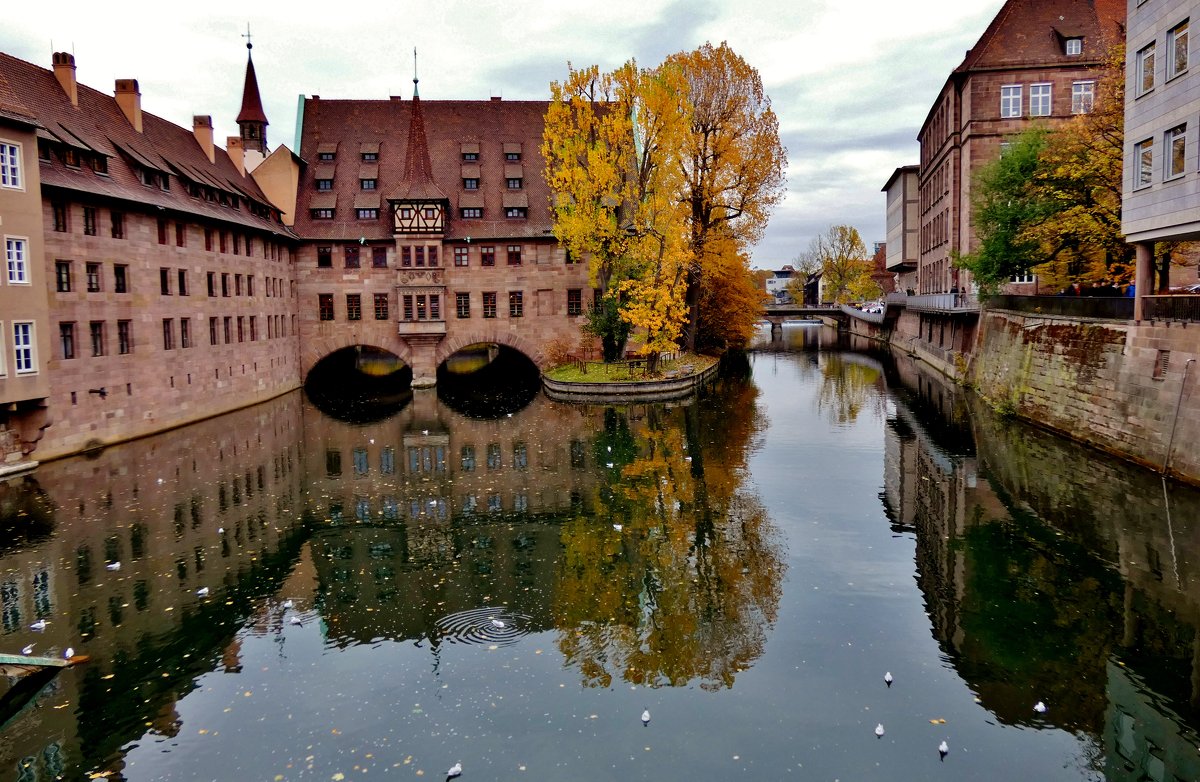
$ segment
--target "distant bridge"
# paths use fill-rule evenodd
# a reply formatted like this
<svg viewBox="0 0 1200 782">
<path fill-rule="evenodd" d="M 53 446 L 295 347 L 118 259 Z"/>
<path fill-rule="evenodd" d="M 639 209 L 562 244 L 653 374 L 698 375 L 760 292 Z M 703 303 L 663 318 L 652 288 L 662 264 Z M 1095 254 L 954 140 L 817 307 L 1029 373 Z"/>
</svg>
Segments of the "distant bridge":
<svg viewBox="0 0 1200 782">
<path fill-rule="evenodd" d="M 836 320 L 841 326 L 847 322 L 848 318 L 841 308 L 835 305 L 772 304 L 762 306 L 762 317 L 771 324 L 772 334 L 776 334 L 782 330 L 782 325 L 785 321 L 798 319 L 811 320 L 826 318 Z"/>
</svg>

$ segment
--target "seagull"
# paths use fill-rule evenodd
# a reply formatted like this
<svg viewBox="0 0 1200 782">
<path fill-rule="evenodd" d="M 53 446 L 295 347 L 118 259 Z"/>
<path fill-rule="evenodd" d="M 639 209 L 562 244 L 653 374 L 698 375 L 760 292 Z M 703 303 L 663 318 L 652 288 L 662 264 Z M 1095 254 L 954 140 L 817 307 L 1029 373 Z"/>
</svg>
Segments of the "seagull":
<svg viewBox="0 0 1200 782">
<path fill-rule="evenodd" d="M 623 530 L 623 525 L 618 523 L 615 523 L 611 526 L 614 530 L 619 532 Z"/>
<path fill-rule="evenodd" d="M 208 587 L 202 587 L 196 590 L 196 595 L 200 597 L 207 597 L 210 591 Z"/>
<path fill-rule="evenodd" d="M 217 531 L 219 535 L 220 534 L 224 534 L 225 530 L 223 527 L 219 527 Z"/>
<path fill-rule="evenodd" d="M 889 672 L 885 672 L 884 679 L 886 685 L 890 688 L 894 680 L 892 675 L 889 670 Z"/>
<path fill-rule="evenodd" d="M 43 619 L 39 619 L 32 623 L 29 629 L 39 632 L 44 631 L 47 625 L 47 621 Z"/>
<path fill-rule="evenodd" d="M 651 718 L 649 710 L 645 709 L 641 715 L 641 720 L 644 726 L 648 724 Z"/>
<path fill-rule="evenodd" d="M 941 758 L 943 760 L 949 752 L 949 748 L 947 743 L 944 739 L 938 746 L 938 751 Z"/>
<path fill-rule="evenodd" d="M 22 648 L 21 653 L 26 656 L 28 656 L 32 654 L 35 645 L 31 644 Z"/>
<path fill-rule="evenodd" d="M 490 623 L 495 627 L 499 628 L 503 628 L 506 626 L 504 622 L 498 619 L 492 618 Z"/>
<path fill-rule="evenodd" d="M 73 647 L 68 647 L 64 650 L 63 655 L 64 659 L 69 659 L 74 657 L 74 651 Z"/>
<path fill-rule="evenodd" d="M 119 571 L 121 568 L 121 562 L 117 561 L 106 564 L 106 570 L 111 571 Z"/>
<path fill-rule="evenodd" d="M 300 617 L 296 615 L 292 615 L 289 620 L 291 625 L 302 625 L 302 621 Z"/>
<path fill-rule="evenodd" d="M 614 463 L 612 462 L 608 462 L 607 461 L 606 466 L 608 469 L 612 469 L 614 467 Z"/>
<path fill-rule="evenodd" d="M 877 737 L 880 738 L 884 737 L 885 731 L 883 726 L 880 722 L 875 728 L 874 732 Z"/>
<path fill-rule="evenodd" d="M 1040 714 L 1047 712 L 1047 707 L 1042 701 L 1038 701 L 1033 707 L 1034 711 Z"/>
<path fill-rule="evenodd" d="M 507 413 L 507 417 L 509 418 L 513 417 L 513 415 L 510 411 L 510 413 Z"/>
<path fill-rule="evenodd" d="M 288 599 L 283 602 L 282 606 L 285 610 L 293 608 L 293 601 L 290 599 Z"/>
<path fill-rule="evenodd" d="M 462 766 L 461 762 L 456 762 L 447 772 L 447 779 L 455 778 L 462 774 Z"/>
</svg>

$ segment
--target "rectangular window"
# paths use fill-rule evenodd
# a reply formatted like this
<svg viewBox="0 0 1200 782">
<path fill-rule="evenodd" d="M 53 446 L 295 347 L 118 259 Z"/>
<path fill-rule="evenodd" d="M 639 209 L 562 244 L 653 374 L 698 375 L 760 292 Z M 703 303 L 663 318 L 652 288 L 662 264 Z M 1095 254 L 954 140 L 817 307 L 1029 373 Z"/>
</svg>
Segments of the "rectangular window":
<svg viewBox="0 0 1200 782">
<path fill-rule="evenodd" d="M 1022 100 L 1022 89 L 1021 85 L 1005 85 L 1001 87 L 1001 95 L 1000 114 L 1001 118 L 1013 118 L 1021 116 Z"/>
<path fill-rule="evenodd" d="M 377 180 L 372 178 L 368 178 L 364 179 L 360 179 L 360 186 L 362 190 L 375 190 L 377 186 Z"/>
<path fill-rule="evenodd" d="M 316 179 L 316 189 L 319 191 L 331 191 L 333 188 L 333 183 L 332 179 Z"/>
<path fill-rule="evenodd" d="M 1135 187 L 1142 187 L 1151 185 L 1153 181 L 1153 139 L 1147 139 L 1136 144 L 1134 148 L 1134 157 L 1137 166 L 1135 176 Z"/>
<path fill-rule="evenodd" d="M 483 310 L 483 317 L 486 319 L 493 319 L 497 317 L 497 292 L 485 292 L 482 294 Z"/>
<path fill-rule="evenodd" d="M 245 342 L 245 320 L 244 316 L 237 316 L 236 320 L 237 330 L 237 339 L 239 343 Z"/>
<path fill-rule="evenodd" d="M 475 470 L 476 457 L 475 456 L 475 450 L 473 445 L 463 445 L 460 451 L 460 459 L 461 469 L 465 472 L 471 472 Z"/>
<path fill-rule="evenodd" d="M 215 345 L 219 344 L 219 319 L 216 317 L 209 317 L 209 329 L 210 345 Z"/>
<path fill-rule="evenodd" d="M 522 219 L 527 217 L 527 209 L 524 207 L 509 207 L 505 209 L 505 218 Z"/>
<path fill-rule="evenodd" d="M 1082 52 L 1082 38 L 1067 38 L 1065 42 L 1064 50 L 1066 55 L 1071 56 L 1079 56 Z"/>
<path fill-rule="evenodd" d="M 168 221 L 160 218 L 157 222 L 157 234 L 158 242 L 161 246 L 167 244 L 168 225 Z"/>
<path fill-rule="evenodd" d="M 439 264 L 439 254 L 437 246 L 430 246 L 428 249 L 428 267 L 437 267 Z"/>
<path fill-rule="evenodd" d="M 213 232 L 211 228 L 204 228 L 204 243 L 206 251 L 213 251 Z"/>
<path fill-rule="evenodd" d="M 522 249 L 521 245 L 507 245 L 507 265 L 521 265 L 521 253 Z"/>
<path fill-rule="evenodd" d="M 206 273 L 207 293 L 209 297 L 215 297 L 216 293 L 215 283 L 216 279 L 216 273 L 211 271 Z"/>
<path fill-rule="evenodd" d="M 317 266 L 320 268 L 327 268 L 332 267 L 332 247 L 326 246 L 317 246 Z"/>
<path fill-rule="evenodd" d="M 1181 125 L 1166 131 L 1164 138 L 1164 148 L 1166 152 L 1164 178 L 1169 179 L 1183 175 L 1185 171 L 1186 141 L 1186 125 Z"/>
<path fill-rule="evenodd" d="M 347 320 L 356 321 L 361 320 L 362 313 L 361 310 L 361 294 L 346 294 Z"/>
<path fill-rule="evenodd" d="M 1051 93 L 1052 85 L 1049 83 L 1031 84 L 1029 98 L 1030 102 L 1029 111 L 1029 115 L 1034 117 L 1045 116 L 1050 116 L 1052 112 L 1052 106 Z"/>
<path fill-rule="evenodd" d="M 521 159 L 521 153 L 514 151 L 510 151 L 505 153 L 505 162 L 519 162 Z"/>
<path fill-rule="evenodd" d="M 480 260 L 481 266 L 488 267 L 495 265 L 495 246 L 480 246 Z"/>
<path fill-rule="evenodd" d="M 1152 90 L 1154 86 L 1155 54 L 1155 45 L 1153 43 L 1137 52 L 1136 58 L 1135 81 L 1136 95 L 1140 96 Z"/>
<path fill-rule="evenodd" d="M 85 264 L 86 287 L 88 292 L 101 292 L 101 267 L 100 263 L 90 262 Z"/>
<path fill-rule="evenodd" d="M 454 265 L 457 266 L 464 267 L 469 265 L 469 248 L 464 246 L 465 247 L 455 247 L 453 252 L 454 254 Z"/>
<path fill-rule="evenodd" d="M 27 254 L 27 244 L 25 239 L 11 238 L 5 237 L 6 248 L 7 280 L 9 284 L 27 284 L 31 283 Z"/>
<path fill-rule="evenodd" d="M 1167 63 L 1168 69 L 1167 80 L 1171 79 L 1187 71 L 1189 58 L 1188 45 L 1188 21 L 1184 21 L 1168 32 L 1167 38 L 1168 50 L 1168 59 Z"/>
<path fill-rule="evenodd" d="M 479 157 L 478 152 L 462 152 L 462 160 L 465 162 L 471 162 L 478 161 Z"/>
<path fill-rule="evenodd" d="M 186 247 L 186 224 L 177 222 L 175 225 L 175 242 L 177 247 Z"/>
<path fill-rule="evenodd" d="M 72 263 L 69 261 L 55 261 L 56 275 L 56 290 L 61 293 L 70 292 L 72 289 Z"/>
<path fill-rule="evenodd" d="M 372 266 L 375 268 L 387 268 L 387 251 L 386 247 L 374 247 L 372 250 Z"/>
<path fill-rule="evenodd" d="M 128 266 L 124 264 L 116 264 L 113 269 L 114 273 L 114 293 L 129 293 Z"/>
<path fill-rule="evenodd" d="M 1094 99 L 1095 83 L 1092 81 L 1078 81 L 1073 83 L 1072 88 L 1072 114 L 1086 114 L 1092 111 L 1094 104 Z"/>
<path fill-rule="evenodd" d="M 469 293 L 465 292 L 458 292 L 455 294 L 456 306 L 456 316 L 461 319 L 470 317 L 470 306 Z"/>
<path fill-rule="evenodd" d="M 60 328 L 60 344 L 61 358 L 65 360 L 75 359 L 75 332 L 76 324 L 73 322 L 64 322 L 59 324 Z"/>
<path fill-rule="evenodd" d="M 96 357 L 105 355 L 104 321 L 91 321 L 89 324 L 89 330 L 91 345 L 91 356 Z"/>
<path fill-rule="evenodd" d="M 125 236 L 124 219 L 124 214 L 117 211 L 111 211 L 111 237 L 117 239 L 123 239 Z"/>
<path fill-rule="evenodd" d="M 192 347 L 190 323 L 190 318 L 180 318 L 180 347 L 184 349 Z M 252 317 L 252 324 L 253 322 L 253 315 Z"/>
<path fill-rule="evenodd" d="M 251 342 L 257 341 L 258 336 L 257 321 L 257 316 L 252 315 L 248 317 L 249 327 L 249 336 Z"/>
<path fill-rule="evenodd" d="M 411 247 L 405 246 L 401 248 L 401 267 L 412 267 L 412 258 Z"/>
<path fill-rule="evenodd" d="M 55 202 L 51 204 L 52 210 L 52 218 L 53 230 L 56 232 L 68 232 L 68 213 L 66 205 L 59 202 Z"/>
<path fill-rule="evenodd" d="M 30 322 L 18 322 L 13 324 L 14 366 L 16 374 L 28 374 L 36 372 L 36 366 L 34 358 L 34 324 Z"/>
<path fill-rule="evenodd" d="M 170 269 L 166 268 L 160 268 L 160 295 L 171 295 L 171 280 Z"/>
<path fill-rule="evenodd" d="M 21 170 L 21 146 L 12 143 L 0 142 L 0 187 L 15 189 L 23 189 Z"/>
<path fill-rule="evenodd" d="M 413 296 L 409 294 L 402 297 L 403 311 L 403 319 L 406 321 L 410 321 L 414 320 Z"/>
<path fill-rule="evenodd" d="M 518 190 L 522 188 L 522 178 L 516 177 L 511 177 L 506 179 L 506 187 L 511 190 Z"/>
<path fill-rule="evenodd" d="M 1033 283 L 1035 280 L 1035 276 L 1030 272 L 1025 272 L 1023 273 L 1017 274 L 1010 276 L 1010 283 Z"/>
<path fill-rule="evenodd" d="M 97 209 L 94 207 L 83 206 L 84 230 L 84 235 L 97 236 Z"/>
<path fill-rule="evenodd" d="M 567 312 L 568 316 L 577 316 L 582 314 L 582 289 L 568 289 L 567 294 Z"/>
<path fill-rule="evenodd" d="M 332 220 L 334 217 L 334 209 L 328 208 L 323 208 L 321 209 L 315 209 L 311 210 L 311 218 L 318 220 Z"/>
<path fill-rule="evenodd" d="M 429 295 L 430 316 L 430 320 L 437 321 L 441 321 L 440 304 L 440 296 L 436 294 Z"/>
<path fill-rule="evenodd" d="M 359 220 L 376 220 L 379 216 L 379 210 L 376 208 L 364 208 L 356 210 L 356 218 Z"/>
<path fill-rule="evenodd" d="M 318 299 L 319 319 L 323 321 L 332 321 L 334 318 L 333 294 L 318 294 Z"/>
<path fill-rule="evenodd" d="M 174 326 L 173 319 L 167 318 L 162 319 L 163 341 L 163 350 L 173 350 L 175 346 L 174 343 Z"/>
<path fill-rule="evenodd" d="M 417 247 L 413 248 L 414 260 L 414 265 L 417 267 L 425 267 L 425 249 L 422 245 Z"/>
<path fill-rule="evenodd" d="M 374 314 L 376 320 L 389 320 L 389 296 L 385 293 L 375 293 L 373 298 L 374 306 Z"/>
<path fill-rule="evenodd" d="M 133 344 L 132 335 L 132 320 L 117 320 L 118 332 L 118 350 L 119 354 L 123 355 L 131 353 Z"/>
<path fill-rule="evenodd" d="M 229 273 L 221 273 L 221 293 L 222 297 L 230 297 L 230 277 Z"/>
<path fill-rule="evenodd" d="M 344 249 L 344 260 L 345 268 L 360 268 L 359 246 L 355 245 L 347 245 Z"/>
<path fill-rule="evenodd" d="M 461 217 L 465 219 L 475 219 L 482 218 L 483 211 L 482 208 L 476 207 L 465 207 L 460 210 Z"/>
<path fill-rule="evenodd" d="M 234 274 L 235 288 L 235 296 L 241 296 L 243 292 L 243 278 L 242 274 Z"/>
<path fill-rule="evenodd" d="M 251 275 L 247 275 L 246 280 L 247 292 L 247 296 L 254 297 L 254 277 Z"/>
<path fill-rule="evenodd" d="M 470 178 L 463 178 L 463 189 L 468 190 L 477 190 L 479 186 L 479 179 L 472 177 Z"/>
<path fill-rule="evenodd" d="M 512 318 L 518 318 L 523 316 L 523 292 L 519 291 L 509 291 L 509 316 Z"/>
<path fill-rule="evenodd" d="M 224 344 L 230 344 L 232 341 L 232 330 L 233 320 L 231 316 L 225 316 L 223 319 L 223 330 Z"/>
</svg>

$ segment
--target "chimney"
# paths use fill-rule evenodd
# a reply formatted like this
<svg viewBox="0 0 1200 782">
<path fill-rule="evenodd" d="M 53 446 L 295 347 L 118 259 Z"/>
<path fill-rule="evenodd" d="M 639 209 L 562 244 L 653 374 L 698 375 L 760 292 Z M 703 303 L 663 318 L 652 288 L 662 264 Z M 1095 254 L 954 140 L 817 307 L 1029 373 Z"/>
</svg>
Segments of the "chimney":
<svg viewBox="0 0 1200 782">
<path fill-rule="evenodd" d="M 54 74 L 73 106 L 78 106 L 78 95 L 75 59 L 73 54 L 65 52 L 55 52 L 52 56 Z"/>
<path fill-rule="evenodd" d="M 226 150 L 229 157 L 240 173 L 244 176 L 245 172 L 244 149 L 241 138 L 237 136 L 228 136 L 226 140 L 228 144 Z"/>
<path fill-rule="evenodd" d="M 193 130 L 195 138 L 211 163 L 215 163 L 214 139 L 212 117 L 209 115 L 194 115 L 193 120 Z"/>
<path fill-rule="evenodd" d="M 115 83 L 115 99 L 121 109 L 132 126 L 138 133 L 142 133 L 143 129 L 141 106 L 141 96 L 137 79 L 117 79 Z"/>
</svg>

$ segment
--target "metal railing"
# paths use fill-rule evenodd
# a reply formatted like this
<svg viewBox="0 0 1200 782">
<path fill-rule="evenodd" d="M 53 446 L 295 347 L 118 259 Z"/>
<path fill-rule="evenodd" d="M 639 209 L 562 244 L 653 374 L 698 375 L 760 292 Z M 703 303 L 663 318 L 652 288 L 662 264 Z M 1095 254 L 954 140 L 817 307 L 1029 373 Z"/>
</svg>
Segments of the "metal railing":
<svg viewBox="0 0 1200 782">
<path fill-rule="evenodd" d="M 980 308 L 980 302 L 974 293 L 944 293 L 940 294 L 923 294 L 906 296 L 906 307 L 910 310 L 932 312 L 978 312 Z"/>
<path fill-rule="evenodd" d="M 1194 321 L 1200 321 L 1200 295 L 1168 295 L 1164 296 L 1143 296 L 1143 318 L 1149 320 Z"/>
<path fill-rule="evenodd" d="M 1084 318 L 1123 320 L 1133 319 L 1134 301 L 1133 297 L 1052 296 L 998 295 L 989 298 L 986 305 L 990 309 L 1000 309 L 1037 314 Z"/>
</svg>

